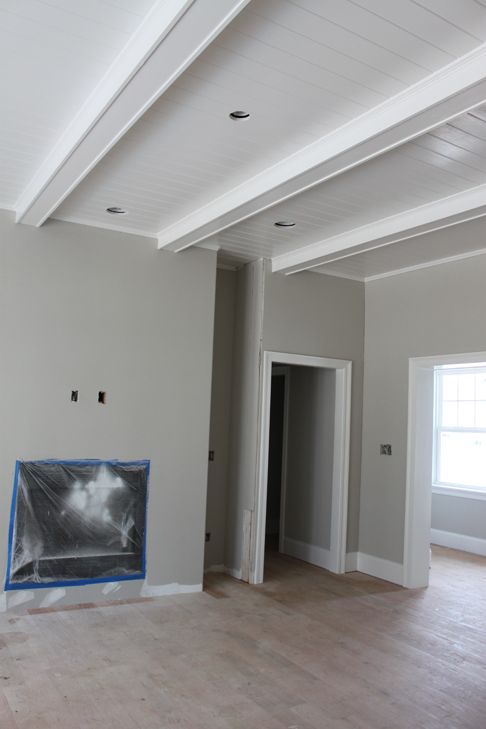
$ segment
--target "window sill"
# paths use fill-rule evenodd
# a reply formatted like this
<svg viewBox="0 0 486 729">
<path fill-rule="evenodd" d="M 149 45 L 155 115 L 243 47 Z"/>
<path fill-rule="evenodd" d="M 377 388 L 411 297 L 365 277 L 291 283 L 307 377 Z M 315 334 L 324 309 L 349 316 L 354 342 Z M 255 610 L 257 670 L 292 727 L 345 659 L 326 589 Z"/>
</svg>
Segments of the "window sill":
<svg viewBox="0 0 486 729">
<path fill-rule="evenodd" d="M 432 493 L 435 494 L 445 495 L 482 501 L 482 500 L 486 500 L 486 491 L 480 491 L 466 487 L 445 485 L 441 484 L 432 484 Z"/>
</svg>

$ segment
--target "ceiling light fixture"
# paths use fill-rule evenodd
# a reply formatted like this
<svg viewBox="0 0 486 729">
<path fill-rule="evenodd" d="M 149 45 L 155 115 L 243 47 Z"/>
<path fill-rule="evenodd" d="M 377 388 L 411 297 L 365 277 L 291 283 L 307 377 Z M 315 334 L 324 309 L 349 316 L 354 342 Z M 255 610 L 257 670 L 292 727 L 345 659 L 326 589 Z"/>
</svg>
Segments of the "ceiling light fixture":
<svg viewBox="0 0 486 729">
<path fill-rule="evenodd" d="M 126 210 L 120 207 L 115 206 L 111 206 L 111 207 L 106 208 L 106 212 L 113 215 L 117 215 L 126 214 Z"/>
<path fill-rule="evenodd" d="M 273 224 L 277 227 L 293 227 L 296 225 L 295 222 L 282 220 L 283 221 L 278 221 Z"/>
<path fill-rule="evenodd" d="M 250 113 L 240 110 L 235 110 L 229 114 L 229 117 L 233 120 L 240 120 L 249 118 L 250 114 Z"/>
</svg>

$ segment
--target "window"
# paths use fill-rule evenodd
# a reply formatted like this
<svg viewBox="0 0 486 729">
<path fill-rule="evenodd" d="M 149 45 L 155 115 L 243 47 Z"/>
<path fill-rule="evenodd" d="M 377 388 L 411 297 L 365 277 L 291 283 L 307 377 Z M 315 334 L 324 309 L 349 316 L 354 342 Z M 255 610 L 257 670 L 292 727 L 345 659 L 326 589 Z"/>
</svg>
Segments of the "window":
<svg viewBox="0 0 486 729">
<path fill-rule="evenodd" d="M 447 487 L 451 490 L 466 490 L 486 493 L 486 365 L 476 366 L 463 365 L 459 367 L 447 366 L 435 369 L 436 384 L 435 433 L 434 444 L 435 450 L 434 485 Z"/>
</svg>

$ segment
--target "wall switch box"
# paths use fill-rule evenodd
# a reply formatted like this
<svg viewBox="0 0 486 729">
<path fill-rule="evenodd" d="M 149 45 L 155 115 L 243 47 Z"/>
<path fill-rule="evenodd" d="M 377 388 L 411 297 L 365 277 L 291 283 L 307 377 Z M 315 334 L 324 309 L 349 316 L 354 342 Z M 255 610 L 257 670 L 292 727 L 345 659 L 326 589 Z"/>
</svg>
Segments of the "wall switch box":
<svg viewBox="0 0 486 729">
<path fill-rule="evenodd" d="M 386 455 L 391 456 L 392 454 L 392 448 L 391 444 L 381 444 L 380 447 L 380 454 L 382 455 Z"/>
</svg>

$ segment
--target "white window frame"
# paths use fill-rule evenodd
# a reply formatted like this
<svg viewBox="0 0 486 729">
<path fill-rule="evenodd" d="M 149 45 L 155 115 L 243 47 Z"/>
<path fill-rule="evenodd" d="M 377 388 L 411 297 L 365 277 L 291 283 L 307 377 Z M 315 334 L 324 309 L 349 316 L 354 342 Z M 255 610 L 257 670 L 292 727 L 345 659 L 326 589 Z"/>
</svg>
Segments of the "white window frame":
<svg viewBox="0 0 486 729">
<path fill-rule="evenodd" d="M 434 425 L 433 450 L 433 478 L 432 489 L 434 493 L 478 500 L 486 500 L 486 487 L 476 487 L 468 485 L 439 481 L 438 477 L 440 458 L 440 434 L 445 431 L 449 432 L 486 433 L 486 428 L 467 427 L 441 427 L 442 417 L 442 397 L 443 375 L 448 374 L 460 375 L 465 374 L 475 374 L 486 373 L 486 365 L 472 365 L 470 366 L 440 366 L 435 368 L 434 377 L 435 382 Z"/>
</svg>

